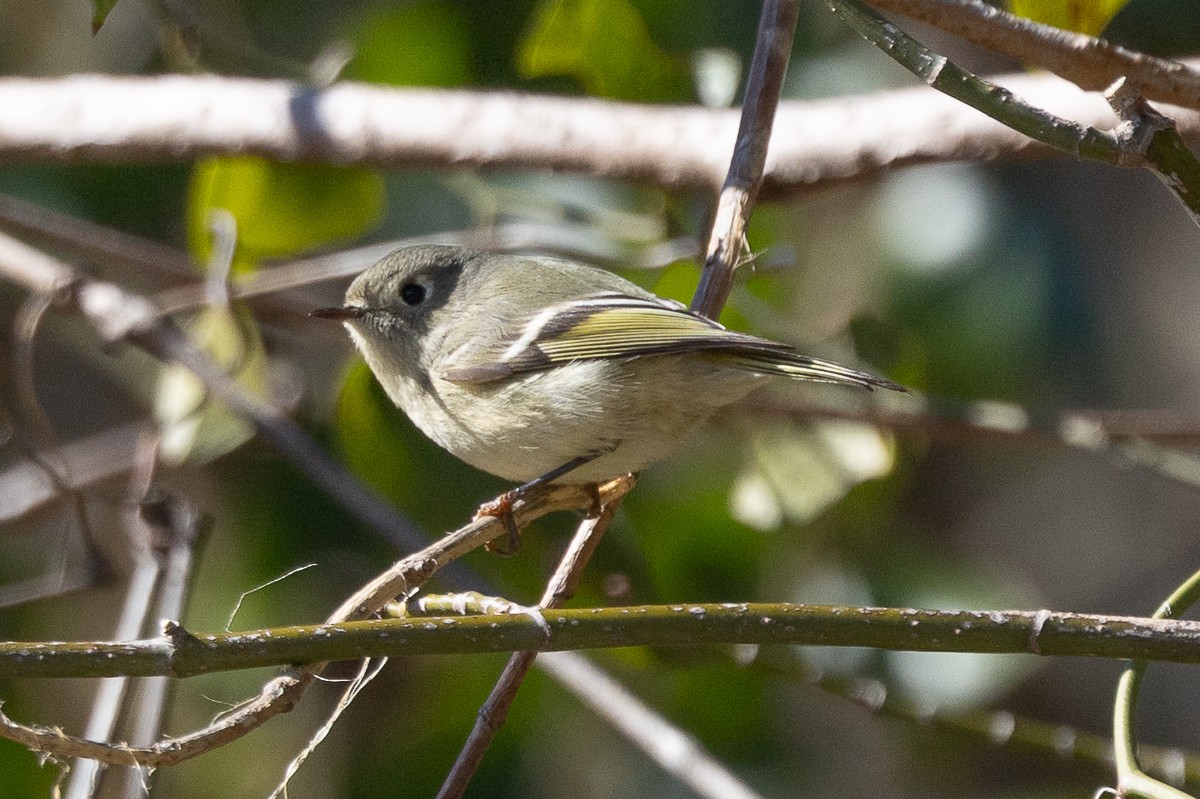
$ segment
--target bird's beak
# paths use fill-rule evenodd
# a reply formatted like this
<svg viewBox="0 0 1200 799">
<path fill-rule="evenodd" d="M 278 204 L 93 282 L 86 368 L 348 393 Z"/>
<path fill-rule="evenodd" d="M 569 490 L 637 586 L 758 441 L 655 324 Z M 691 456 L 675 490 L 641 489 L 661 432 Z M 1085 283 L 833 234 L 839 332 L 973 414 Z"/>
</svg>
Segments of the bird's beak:
<svg viewBox="0 0 1200 799">
<path fill-rule="evenodd" d="M 366 314 L 367 309 L 361 307 L 349 306 L 340 306 L 315 309 L 308 314 L 314 317 L 339 320 L 345 321 L 360 318 Z"/>
</svg>

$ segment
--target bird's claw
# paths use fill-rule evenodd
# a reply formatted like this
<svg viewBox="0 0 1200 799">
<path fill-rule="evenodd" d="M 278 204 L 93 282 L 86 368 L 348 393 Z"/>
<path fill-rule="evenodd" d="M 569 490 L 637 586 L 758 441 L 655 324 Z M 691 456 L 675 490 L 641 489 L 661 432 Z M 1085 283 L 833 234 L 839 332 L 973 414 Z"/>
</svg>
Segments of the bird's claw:
<svg viewBox="0 0 1200 799">
<path fill-rule="evenodd" d="M 519 496 L 516 491 L 509 491 L 492 500 L 481 505 L 475 516 L 476 520 L 486 516 L 494 517 L 500 520 L 504 526 L 507 533 L 506 542 L 502 545 L 498 543 L 500 539 L 493 539 L 485 544 L 485 550 L 491 554 L 506 558 L 516 555 L 521 547 L 521 538 L 513 512 L 513 507 Z"/>
</svg>

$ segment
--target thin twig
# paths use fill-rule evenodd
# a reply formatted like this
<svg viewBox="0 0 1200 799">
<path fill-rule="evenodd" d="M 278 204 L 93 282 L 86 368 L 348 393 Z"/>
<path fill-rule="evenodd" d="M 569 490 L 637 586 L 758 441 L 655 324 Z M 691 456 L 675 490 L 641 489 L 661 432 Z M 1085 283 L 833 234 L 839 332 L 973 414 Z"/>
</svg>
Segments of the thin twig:
<svg viewBox="0 0 1200 799">
<path fill-rule="evenodd" d="M 0 193 L 0 229 L 47 244 L 63 248 L 77 256 L 135 273 L 142 279 L 151 276 L 172 279 L 195 279 L 196 274 L 188 255 L 182 251 L 146 238 L 134 235 L 10 195 Z"/>
<path fill-rule="evenodd" d="M 761 187 L 768 146 L 790 55 L 799 8 L 799 0 L 766 0 L 761 14 L 734 151 L 713 217 L 700 284 L 691 304 L 691 311 L 716 319 L 732 288 L 733 275 L 745 245 L 745 233 L 751 209 Z"/>
<path fill-rule="evenodd" d="M 478 712 L 474 726 L 438 794 L 439 799 L 457 799 L 463 795 L 492 741 L 504 724 L 520 686 L 538 655 L 534 651 L 513 653 L 484 704 Z M 539 604 L 529 612 L 540 618 L 540 611 L 558 608 L 573 596 L 587 564 L 616 513 L 620 504 L 619 500 L 604 506 L 596 516 L 583 519 L 543 593 Z"/>
<path fill-rule="evenodd" d="M 290 710 L 324 665 L 316 664 L 288 669 L 264 685 L 260 694 L 239 705 L 236 710 L 204 729 L 144 747 L 90 740 L 65 734 L 59 729 L 18 724 L 0 713 L 0 737 L 9 738 L 35 751 L 47 752 L 58 757 L 85 757 L 111 764 L 157 767 L 177 764 L 238 739 L 275 716 Z M 316 642 L 339 629 L 347 622 L 371 617 L 396 596 L 408 596 L 443 567 L 494 538 L 508 534 L 504 521 L 487 515 L 446 536 L 402 560 L 354 593 L 316 631 L 307 632 Z M 588 506 L 595 498 L 584 486 L 556 485 L 532 491 L 514 505 L 513 516 L 519 528 L 548 513 Z M 162 637 L 154 640 L 151 649 L 180 655 L 209 647 L 213 638 L 196 639 L 177 624 L 169 623 Z M 628 475 L 598 487 L 602 504 L 613 503 L 632 488 L 634 480 Z M 167 669 L 156 673 L 181 676 L 170 663 L 179 661 L 171 654 Z M 136 643 L 119 646 L 127 652 L 141 649 Z M 299 662 L 293 658 L 281 662 Z"/>
<path fill-rule="evenodd" d="M 64 263 L 0 233 L 0 275 L 33 291 L 70 294 L 70 306 L 89 320 L 102 337 L 110 341 L 130 340 L 163 360 L 178 362 L 195 374 L 215 396 L 251 422 L 266 441 L 286 456 L 314 482 L 364 523 L 379 532 L 398 547 L 409 550 L 421 548 L 426 539 L 412 524 L 382 497 L 351 477 L 293 422 L 266 401 L 248 391 L 217 366 L 150 302 L 112 283 L 86 280 Z"/>
<path fill-rule="evenodd" d="M 455 559 L 506 532 L 504 522 L 495 517 L 484 515 L 458 530 L 443 537 L 416 553 L 405 558 L 358 590 L 331 615 L 331 619 L 357 619 L 372 615 L 395 597 L 408 595 L 428 579 L 428 575 Z M 585 507 L 591 504 L 593 497 L 586 487 L 575 485 L 554 485 L 529 492 L 513 506 L 513 518 L 518 528 L 523 528 L 535 519 L 552 512 Z M 630 475 L 613 480 L 599 487 L 602 504 L 614 501 L 632 489 L 635 481 Z"/>
<path fill-rule="evenodd" d="M 290 710 L 314 676 L 310 669 L 282 675 L 264 685 L 260 694 L 211 728 L 138 750 L 67 737 L 57 730 L 38 730 L 9 723 L 9 730 L 32 749 L 53 748 L 64 756 L 92 757 L 110 763 L 156 765 L 177 763 L 241 737 L 275 715 Z M 6 236 L 0 235 L 0 274 L 33 290 L 56 291 L 71 285 L 76 303 L 103 335 L 115 339 L 159 325 L 158 308 L 110 284 L 80 281 L 70 268 Z M 403 585 L 418 584 L 404 578 L 413 576 L 391 571 L 369 584 L 331 617 L 335 619 L 361 618 L 354 613 L 372 613 L 403 590 Z M 592 496 L 558 488 L 538 500 L 540 504 L 527 510 L 518 505 L 517 514 L 529 512 L 529 518 L 558 509 L 589 504 Z M 233 381 L 217 371 L 209 388 L 215 392 L 223 387 L 229 392 L 226 399 L 243 400 L 245 413 L 263 410 L 261 401 L 247 394 Z M 160 342 L 193 359 L 193 366 L 206 371 L 212 364 L 169 327 Z M 262 432 L 291 424 L 268 407 L 266 415 L 256 419 Z M 607 499 L 612 500 L 632 487 L 632 481 L 617 481 Z M 383 505 L 384 532 L 396 532 L 390 507 Z M 344 503 L 354 501 L 355 491 L 336 492 L 335 497 Z M 437 561 L 417 564 L 417 571 L 438 567 Z M 354 480 L 347 480 L 350 489 L 364 490 Z M 312 461 L 298 460 L 297 465 L 305 469 Z M 489 539 L 495 532 L 486 532 L 479 540 Z M 293 427 L 292 438 L 303 435 Z M 444 560 L 450 563 L 461 551 Z"/>
<path fill-rule="evenodd" d="M 1104 40 L 1064 30 L 1019 17 L 979 0 L 869 0 L 872 6 L 925 22 L 992 50 L 1018 59 L 1028 65 L 1040 66 L 1088 90 L 1102 90 L 1118 78 L 1125 77 L 1149 99 L 1200 109 L 1200 72 L 1191 65 L 1157 58 L 1121 47 Z"/>
<path fill-rule="evenodd" d="M 333 710 L 318 729 L 309 739 L 302 750 L 289 762 L 279 783 L 267 799 L 287 798 L 291 780 L 315 750 L 327 737 L 343 714 L 350 706 L 362 690 L 373 681 L 388 663 L 388 658 L 362 659 L 358 673 L 348 683 Z"/>
<path fill-rule="evenodd" d="M 670 774 L 705 799 L 759 799 L 759 795 L 735 777 L 692 736 L 684 732 L 645 704 L 603 670 L 577 652 L 557 652 L 544 654 L 537 660 L 541 668 L 574 694 L 599 716 L 622 733 Z"/>
</svg>

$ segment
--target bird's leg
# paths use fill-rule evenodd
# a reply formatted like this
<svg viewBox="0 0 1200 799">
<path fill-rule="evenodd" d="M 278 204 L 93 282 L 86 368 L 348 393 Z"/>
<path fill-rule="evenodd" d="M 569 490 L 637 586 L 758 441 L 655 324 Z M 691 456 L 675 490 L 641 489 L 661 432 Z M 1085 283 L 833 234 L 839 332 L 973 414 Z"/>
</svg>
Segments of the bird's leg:
<svg viewBox="0 0 1200 799">
<path fill-rule="evenodd" d="M 511 557 L 519 551 L 521 542 L 519 531 L 512 511 L 516 502 L 525 496 L 529 491 L 551 482 L 611 451 L 611 449 L 580 456 L 481 505 L 474 518 L 492 516 L 501 519 L 508 534 L 506 544 L 502 547 L 491 541 L 484 545 L 489 553 L 503 557 Z M 598 514 L 600 506 L 600 495 L 597 487 L 592 483 L 589 487 L 593 495 L 592 515 Z"/>
</svg>

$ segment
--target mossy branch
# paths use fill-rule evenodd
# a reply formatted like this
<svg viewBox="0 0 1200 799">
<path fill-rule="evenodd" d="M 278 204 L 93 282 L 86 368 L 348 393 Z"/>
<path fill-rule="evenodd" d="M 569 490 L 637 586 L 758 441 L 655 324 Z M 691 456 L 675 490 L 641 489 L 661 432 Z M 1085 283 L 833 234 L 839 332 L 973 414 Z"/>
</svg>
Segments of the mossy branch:
<svg viewBox="0 0 1200 799">
<path fill-rule="evenodd" d="M 195 635 L 172 623 L 160 638 L 129 642 L 0 643 L 0 678 L 98 677 L 167 675 L 185 677 L 220 671 L 385 656 L 569 650 L 649 645 L 779 644 L 868 647 L 891 650 L 985 653 L 1023 653 L 1047 656 L 1076 656 L 1200 663 L 1200 622 L 1044 611 L 954 611 L 763 603 L 726 603 L 575 609 L 496 615 L 427 617 L 350 622 Z"/>
<path fill-rule="evenodd" d="M 1173 122 L 1147 105 L 1132 84 L 1121 81 L 1109 88 L 1110 102 L 1123 123 L 1113 131 L 1105 131 L 1060 117 L 1023 101 L 1008 90 L 985 81 L 924 46 L 875 11 L 855 0 L 827 0 L 828 7 L 854 30 L 930 86 L 1037 141 L 1077 157 L 1123 166 L 1147 168 L 1156 173 L 1186 206 L 1195 221 L 1200 213 L 1200 165 L 1182 140 Z"/>
</svg>

